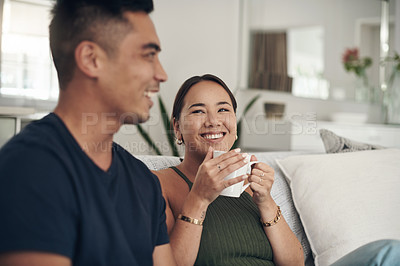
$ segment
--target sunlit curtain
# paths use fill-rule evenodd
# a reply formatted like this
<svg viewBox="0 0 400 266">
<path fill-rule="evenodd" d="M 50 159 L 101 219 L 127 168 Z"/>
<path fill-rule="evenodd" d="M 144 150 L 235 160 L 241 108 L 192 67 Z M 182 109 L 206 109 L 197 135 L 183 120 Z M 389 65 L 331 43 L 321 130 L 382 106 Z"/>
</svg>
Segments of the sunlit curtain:
<svg viewBox="0 0 400 266">
<path fill-rule="evenodd" d="M 252 34 L 252 44 L 249 83 L 250 88 L 261 88 L 271 90 L 291 92 L 292 86 L 292 78 L 287 76 L 287 60 L 286 33 L 276 33 L 256 32 Z"/>
</svg>

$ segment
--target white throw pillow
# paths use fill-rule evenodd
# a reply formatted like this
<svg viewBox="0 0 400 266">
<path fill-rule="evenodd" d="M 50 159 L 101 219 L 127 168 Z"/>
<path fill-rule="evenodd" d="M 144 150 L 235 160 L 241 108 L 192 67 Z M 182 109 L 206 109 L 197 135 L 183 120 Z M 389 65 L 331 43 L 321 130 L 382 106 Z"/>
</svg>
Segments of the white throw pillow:
<svg viewBox="0 0 400 266">
<path fill-rule="evenodd" d="M 319 132 L 326 151 L 326 153 L 334 153 L 351 152 L 367 150 L 371 150 L 384 149 L 384 147 L 377 145 L 373 145 L 371 144 L 358 142 L 353 140 L 336 135 L 335 133 L 329 130 L 325 129 L 320 129 Z"/>
<path fill-rule="evenodd" d="M 400 149 L 386 149 L 384 150 L 374 150 L 349 153 L 292 156 L 281 160 L 277 160 L 278 165 L 284 173 L 290 185 L 295 206 L 299 214 L 315 257 L 315 265 L 329 265 L 348 253 L 365 244 L 375 240 L 384 239 L 400 239 Z"/>
</svg>

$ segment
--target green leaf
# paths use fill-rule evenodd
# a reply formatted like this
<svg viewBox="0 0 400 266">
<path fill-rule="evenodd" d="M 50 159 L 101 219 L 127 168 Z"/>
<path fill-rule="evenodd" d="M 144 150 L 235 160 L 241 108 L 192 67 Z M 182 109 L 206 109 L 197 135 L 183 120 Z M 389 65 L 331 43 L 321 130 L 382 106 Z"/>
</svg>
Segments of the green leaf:
<svg viewBox="0 0 400 266">
<path fill-rule="evenodd" d="M 254 104 L 261 96 L 259 93 L 258 95 L 257 95 L 251 99 L 249 103 L 246 106 L 243 112 L 242 116 L 240 120 L 242 119 L 242 117 L 246 115 L 249 110 Z"/>
<path fill-rule="evenodd" d="M 365 59 L 364 57 L 364 62 L 365 68 L 366 68 L 372 65 L 372 59 L 370 57 L 366 57 Z"/>
<path fill-rule="evenodd" d="M 238 137 L 235 141 L 232 147 L 232 149 L 238 148 L 240 144 L 240 137 L 239 137 L 241 134 L 241 125 L 242 123 L 241 118 L 237 124 L 237 135 Z"/>
<path fill-rule="evenodd" d="M 154 149 L 157 155 L 162 155 L 159 149 L 158 148 L 152 140 L 148 134 L 143 128 L 140 124 L 135 125 L 137 126 L 139 133 L 151 148 Z"/>
<path fill-rule="evenodd" d="M 176 145 L 174 140 L 175 138 L 175 136 L 171 126 L 170 120 L 164 104 L 160 95 L 158 95 L 158 98 L 160 110 L 164 127 L 167 135 L 167 139 L 173 154 L 173 156 L 175 156 L 179 157 L 179 153 Z"/>
<path fill-rule="evenodd" d="M 240 142 L 241 129 L 242 121 L 245 116 L 250 109 L 261 96 L 261 94 L 257 94 L 259 95 L 254 96 L 246 105 L 241 117 L 240 118 L 237 124 L 237 134 L 238 138 L 237 139 L 234 143 L 232 149 L 236 148 L 239 146 Z"/>
</svg>

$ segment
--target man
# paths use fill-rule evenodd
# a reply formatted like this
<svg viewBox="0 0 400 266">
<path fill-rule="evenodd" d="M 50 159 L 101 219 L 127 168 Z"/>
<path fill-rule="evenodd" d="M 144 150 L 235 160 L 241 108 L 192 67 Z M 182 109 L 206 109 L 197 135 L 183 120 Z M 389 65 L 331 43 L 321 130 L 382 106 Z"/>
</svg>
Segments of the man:
<svg viewBox="0 0 400 266">
<path fill-rule="evenodd" d="M 150 96 L 159 91 L 159 84 L 168 78 L 159 61 L 160 44 L 153 23 L 147 14 L 153 10 L 153 2 L 144 0 L 65 0 L 57 2 L 53 10 L 53 17 L 50 27 L 50 45 L 60 84 L 59 100 L 54 112 L 40 120 L 32 123 L 0 149 L 0 265 L 159 265 L 175 265 L 170 248 L 165 222 L 165 205 L 158 180 L 143 164 L 113 142 L 113 135 L 123 123 L 136 124 L 147 120 L 152 103 Z"/>
</svg>

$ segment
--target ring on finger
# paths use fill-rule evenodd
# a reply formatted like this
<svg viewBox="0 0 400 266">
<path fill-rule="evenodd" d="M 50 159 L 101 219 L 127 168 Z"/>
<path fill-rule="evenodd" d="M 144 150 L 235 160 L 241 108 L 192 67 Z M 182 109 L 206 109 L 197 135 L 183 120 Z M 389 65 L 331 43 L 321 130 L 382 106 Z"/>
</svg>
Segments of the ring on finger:
<svg viewBox="0 0 400 266">
<path fill-rule="evenodd" d="M 264 172 L 261 172 L 260 176 L 263 177 L 265 175 Z"/>
</svg>

